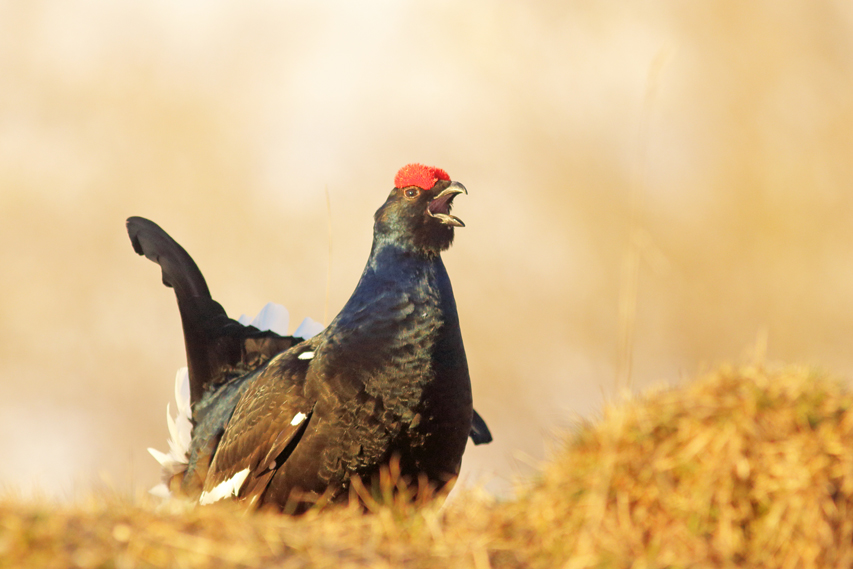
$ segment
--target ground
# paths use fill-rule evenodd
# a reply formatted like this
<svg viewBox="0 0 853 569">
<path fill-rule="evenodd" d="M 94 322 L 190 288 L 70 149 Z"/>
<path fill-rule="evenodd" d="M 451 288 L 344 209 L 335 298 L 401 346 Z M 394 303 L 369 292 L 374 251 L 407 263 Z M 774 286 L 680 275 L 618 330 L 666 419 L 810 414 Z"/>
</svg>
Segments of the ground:
<svg viewBox="0 0 853 569">
<path fill-rule="evenodd" d="M 599 420 L 583 423 L 567 434 L 539 475 L 520 486 L 512 499 L 497 501 L 476 490 L 467 490 L 445 504 L 440 498 L 420 505 L 390 498 L 368 501 L 368 514 L 355 506 L 331 508 L 294 517 L 268 512 L 247 513 L 233 503 L 201 507 L 175 501 L 158 505 L 150 498 L 99 494 L 67 505 L 22 501 L 9 496 L 0 501 L 0 567 L 468 567 L 479 569 L 490 567 L 815 567 L 850 566 L 853 558 L 853 397 L 842 383 L 815 369 L 793 366 L 775 368 L 763 365 L 721 369 L 677 387 L 660 389 L 610 405 Z"/>
</svg>

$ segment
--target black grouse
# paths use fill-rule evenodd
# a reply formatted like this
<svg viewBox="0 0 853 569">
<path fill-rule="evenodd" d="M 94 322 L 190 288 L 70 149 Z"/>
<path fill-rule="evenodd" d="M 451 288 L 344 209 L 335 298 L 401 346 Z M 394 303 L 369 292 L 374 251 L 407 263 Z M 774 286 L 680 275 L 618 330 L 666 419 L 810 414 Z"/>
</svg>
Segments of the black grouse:
<svg viewBox="0 0 853 569">
<path fill-rule="evenodd" d="M 492 441 L 486 424 L 473 409 L 469 374 L 452 287 L 440 255 L 453 241 L 455 228 L 465 225 L 450 212 L 454 197 L 468 191 L 440 169 L 411 163 L 396 174 L 395 187 L 375 215 L 373 244 L 367 264 L 352 296 L 327 328 L 307 341 L 262 330 L 232 320 L 211 296 L 202 274 L 188 253 L 154 222 L 135 216 L 126 221 L 134 251 L 161 265 L 164 285 L 174 288 L 182 320 L 189 373 L 192 432 L 185 472 L 175 473 L 170 486 L 207 504 L 230 495 L 254 504 L 301 510 L 320 499 L 338 500 L 347 497 L 352 476 L 370 483 L 383 467 L 394 461 L 404 479 L 413 484 L 427 480 L 433 488 L 440 488 L 457 476 L 468 435 L 478 444 Z"/>
</svg>

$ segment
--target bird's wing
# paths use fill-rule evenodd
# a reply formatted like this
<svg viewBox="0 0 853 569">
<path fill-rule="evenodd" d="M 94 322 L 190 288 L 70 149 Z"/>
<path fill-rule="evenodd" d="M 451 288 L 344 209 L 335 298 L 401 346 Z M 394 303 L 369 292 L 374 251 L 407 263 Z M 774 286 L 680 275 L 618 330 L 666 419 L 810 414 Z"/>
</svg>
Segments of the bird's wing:
<svg viewBox="0 0 853 569">
<path fill-rule="evenodd" d="M 318 339 L 313 339 L 277 356 L 248 386 L 238 402 L 215 451 L 204 485 L 200 502 L 207 503 L 229 496 L 238 496 L 244 499 L 255 500 L 261 496 L 275 471 L 289 456 L 309 425 L 315 402 L 305 394 L 305 379 Z"/>
<path fill-rule="evenodd" d="M 394 320 L 405 317 L 414 309 L 410 306 L 399 312 L 399 303 L 408 304 L 408 299 L 395 294 L 380 294 L 374 305 L 377 313 L 392 315 L 388 320 L 379 317 L 382 327 L 375 324 L 376 314 L 365 311 L 356 315 L 342 330 L 334 324 L 321 334 L 275 357 L 242 394 L 219 442 L 204 485 L 203 502 L 221 494 L 238 496 L 243 499 L 260 498 L 278 468 L 285 468 L 298 445 L 301 450 L 296 453 L 302 462 L 293 468 L 310 470 L 314 474 L 300 480 L 302 488 L 306 490 L 321 486 L 322 469 L 313 462 L 336 462 L 335 449 L 329 450 L 324 443 L 330 435 L 328 429 L 336 420 L 330 417 L 341 413 L 347 417 L 349 406 L 360 409 L 370 404 L 364 402 L 364 386 L 347 371 L 364 365 L 363 359 L 371 360 L 377 357 L 374 341 L 388 341 L 395 329 Z M 291 472 L 289 478 L 302 478 L 302 473 Z M 315 406 L 326 410 L 313 417 Z M 308 451 L 324 456 L 302 456 Z M 214 491 L 219 485 L 224 485 L 221 490 Z M 311 449 L 302 449 L 307 444 Z M 307 467 L 305 461 L 313 463 Z"/>
</svg>

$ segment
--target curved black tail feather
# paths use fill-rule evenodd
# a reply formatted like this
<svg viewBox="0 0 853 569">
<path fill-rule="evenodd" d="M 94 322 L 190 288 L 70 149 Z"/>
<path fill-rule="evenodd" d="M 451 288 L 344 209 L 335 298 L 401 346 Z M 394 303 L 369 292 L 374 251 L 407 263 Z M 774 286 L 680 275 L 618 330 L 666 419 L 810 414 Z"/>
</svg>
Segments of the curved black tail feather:
<svg viewBox="0 0 853 569">
<path fill-rule="evenodd" d="M 158 264 L 161 268 L 163 284 L 175 290 L 182 322 L 190 381 L 190 400 L 192 405 L 199 400 L 210 385 L 222 382 L 240 365 L 243 373 L 296 343 L 292 337 L 279 335 L 270 331 L 261 331 L 252 326 L 245 326 L 228 317 L 221 305 L 212 298 L 203 275 L 190 255 L 156 223 L 141 217 L 130 217 L 127 221 L 127 230 L 135 252 Z"/>
</svg>

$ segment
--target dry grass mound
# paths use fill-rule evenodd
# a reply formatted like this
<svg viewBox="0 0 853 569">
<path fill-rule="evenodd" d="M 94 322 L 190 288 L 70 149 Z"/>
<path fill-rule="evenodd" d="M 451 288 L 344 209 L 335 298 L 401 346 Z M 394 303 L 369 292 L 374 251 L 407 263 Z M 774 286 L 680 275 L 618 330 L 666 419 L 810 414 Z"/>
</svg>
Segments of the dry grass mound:
<svg viewBox="0 0 853 569">
<path fill-rule="evenodd" d="M 145 500 L 99 498 L 69 507 L 0 500 L 0 567 L 417 567 L 429 568 L 472 567 L 848 567 L 853 562 L 853 397 L 837 382 L 813 370 L 793 366 L 773 371 L 755 367 L 722 370 L 684 386 L 649 394 L 606 410 L 602 420 L 585 424 L 569 436 L 538 479 L 512 500 L 498 504 L 465 493 L 444 509 L 400 503 L 374 506 L 373 515 L 363 515 L 355 508 L 336 508 L 295 517 L 265 513 L 245 514 L 232 505 L 156 508 Z"/>
<path fill-rule="evenodd" d="M 773 371 L 758 367 L 723 369 L 686 386 L 652 394 L 607 410 L 600 422 L 584 425 L 546 467 L 541 481 L 514 502 L 503 505 L 503 513 L 510 521 L 503 535 L 514 536 L 517 548 L 528 550 L 532 566 L 545 567 L 566 563 L 566 567 L 727 567 L 853 567 L 853 398 L 839 383 L 813 370 L 795 366 Z"/>
</svg>

